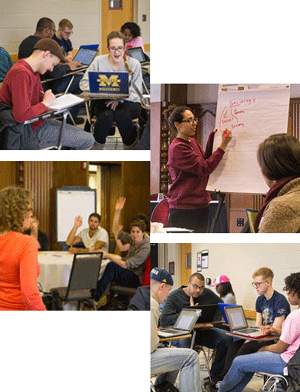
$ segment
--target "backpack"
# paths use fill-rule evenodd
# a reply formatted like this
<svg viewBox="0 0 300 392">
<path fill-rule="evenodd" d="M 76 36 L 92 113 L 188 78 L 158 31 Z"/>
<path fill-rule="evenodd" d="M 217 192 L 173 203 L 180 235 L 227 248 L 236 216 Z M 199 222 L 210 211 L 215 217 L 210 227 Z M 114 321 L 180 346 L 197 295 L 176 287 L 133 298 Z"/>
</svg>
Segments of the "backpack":
<svg viewBox="0 0 300 392">
<path fill-rule="evenodd" d="M 158 392 L 179 392 L 179 391 L 173 384 L 166 380 L 156 385 L 155 386 L 155 391 Z"/>
</svg>

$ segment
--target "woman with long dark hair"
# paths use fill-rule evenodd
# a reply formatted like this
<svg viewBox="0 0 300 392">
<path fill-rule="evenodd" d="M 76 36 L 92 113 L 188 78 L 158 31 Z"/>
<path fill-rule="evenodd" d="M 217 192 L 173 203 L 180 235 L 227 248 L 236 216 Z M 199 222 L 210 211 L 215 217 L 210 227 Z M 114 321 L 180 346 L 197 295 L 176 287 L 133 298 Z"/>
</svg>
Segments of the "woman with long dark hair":
<svg viewBox="0 0 300 392">
<path fill-rule="evenodd" d="M 173 110 L 168 119 L 168 123 L 176 133 L 176 135 L 169 148 L 169 153 L 167 165 L 172 181 L 168 194 L 170 211 L 170 226 L 190 229 L 196 232 L 206 232 L 209 218 L 209 209 L 210 195 L 206 188 L 209 176 L 216 168 L 223 157 L 226 148 L 232 138 L 232 134 L 231 130 L 225 129 L 222 133 L 222 140 L 220 145 L 216 151 L 212 152 L 214 136 L 218 129 L 214 129 L 209 136 L 205 152 L 194 137 L 196 132 L 197 120 L 189 107 L 179 106 Z"/>
</svg>

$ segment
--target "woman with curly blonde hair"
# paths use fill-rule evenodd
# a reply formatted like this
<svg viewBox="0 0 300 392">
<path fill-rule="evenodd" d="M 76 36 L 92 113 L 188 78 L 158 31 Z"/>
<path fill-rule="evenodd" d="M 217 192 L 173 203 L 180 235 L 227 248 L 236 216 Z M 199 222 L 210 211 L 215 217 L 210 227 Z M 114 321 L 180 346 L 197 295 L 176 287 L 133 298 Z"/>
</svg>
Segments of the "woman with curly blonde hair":
<svg viewBox="0 0 300 392">
<path fill-rule="evenodd" d="M 32 197 L 30 191 L 21 188 L 13 187 L 9 187 L 0 191 L 0 310 L 46 310 L 39 292 L 37 284 L 37 278 L 40 272 L 40 268 L 38 262 L 38 243 L 33 237 L 23 234 L 23 231 L 30 227 L 32 212 Z"/>
</svg>

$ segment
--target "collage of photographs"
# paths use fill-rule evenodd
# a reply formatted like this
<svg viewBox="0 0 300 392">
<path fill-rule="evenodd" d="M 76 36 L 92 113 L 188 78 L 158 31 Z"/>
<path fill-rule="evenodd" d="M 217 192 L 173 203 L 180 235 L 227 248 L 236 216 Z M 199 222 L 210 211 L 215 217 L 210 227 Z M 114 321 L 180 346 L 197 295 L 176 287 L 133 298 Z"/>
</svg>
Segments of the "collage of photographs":
<svg viewBox="0 0 300 392">
<path fill-rule="evenodd" d="M 282 50 L 281 40 L 274 34 L 267 52 L 260 38 L 263 31 L 274 28 L 272 19 L 257 22 L 255 40 L 240 18 L 226 27 L 227 43 L 221 26 L 211 31 L 212 20 L 219 26 L 223 16 L 234 18 L 238 0 L 216 1 L 216 7 L 204 0 L 187 0 L 185 5 L 168 0 L 50 0 L 12 0 L 2 1 L 0 69 L 0 316 L 3 340 L 2 386 L 13 392 L 25 386 L 33 391 L 96 390 L 139 392 L 153 392 L 300 392 L 300 243 L 298 237 L 300 230 L 300 78 L 282 75 L 274 43 Z M 270 0 L 260 3 L 262 14 L 270 11 Z M 249 9 L 247 22 L 252 24 L 258 13 Z M 59 372 L 53 373 L 58 360 L 65 365 Z M 258 58 L 261 72 L 257 78 Z"/>
</svg>

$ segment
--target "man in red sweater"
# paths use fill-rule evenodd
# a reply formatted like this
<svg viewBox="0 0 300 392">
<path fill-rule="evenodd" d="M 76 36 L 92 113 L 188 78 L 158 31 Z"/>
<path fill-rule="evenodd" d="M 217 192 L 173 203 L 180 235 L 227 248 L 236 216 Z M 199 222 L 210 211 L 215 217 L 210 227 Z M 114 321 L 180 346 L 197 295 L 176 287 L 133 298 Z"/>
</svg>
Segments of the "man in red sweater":
<svg viewBox="0 0 300 392">
<path fill-rule="evenodd" d="M 59 45 L 53 40 L 49 38 L 45 38 L 40 40 L 35 44 L 33 54 L 27 58 L 19 60 L 10 70 L 5 77 L 0 93 L 0 101 L 8 105 L 12 106 L 12 113 L 13 117 L 17 123 L 22 123 L 44 113 L 53 102 L 55 97 L 51 90 L 48 90 L 44 93 L 40 79 L 41 75 L 48 71 L 52 71 L 54 67 L 61 61 L 65 62 L 65 58 Z M 32 129 L 37 140 L 38 148 L 43 149 L 57 144 L 61 123 L 52 119 L 47 119 L 34 122 L 31 125 Z M 86 132 L 80 130 L 76 127 L 66 124 L 63 136 L 63 146 L 69 147 L 73 149 L 91 149 L 94 144 L 94 139 L 92 135 Z"/>
</svg>

